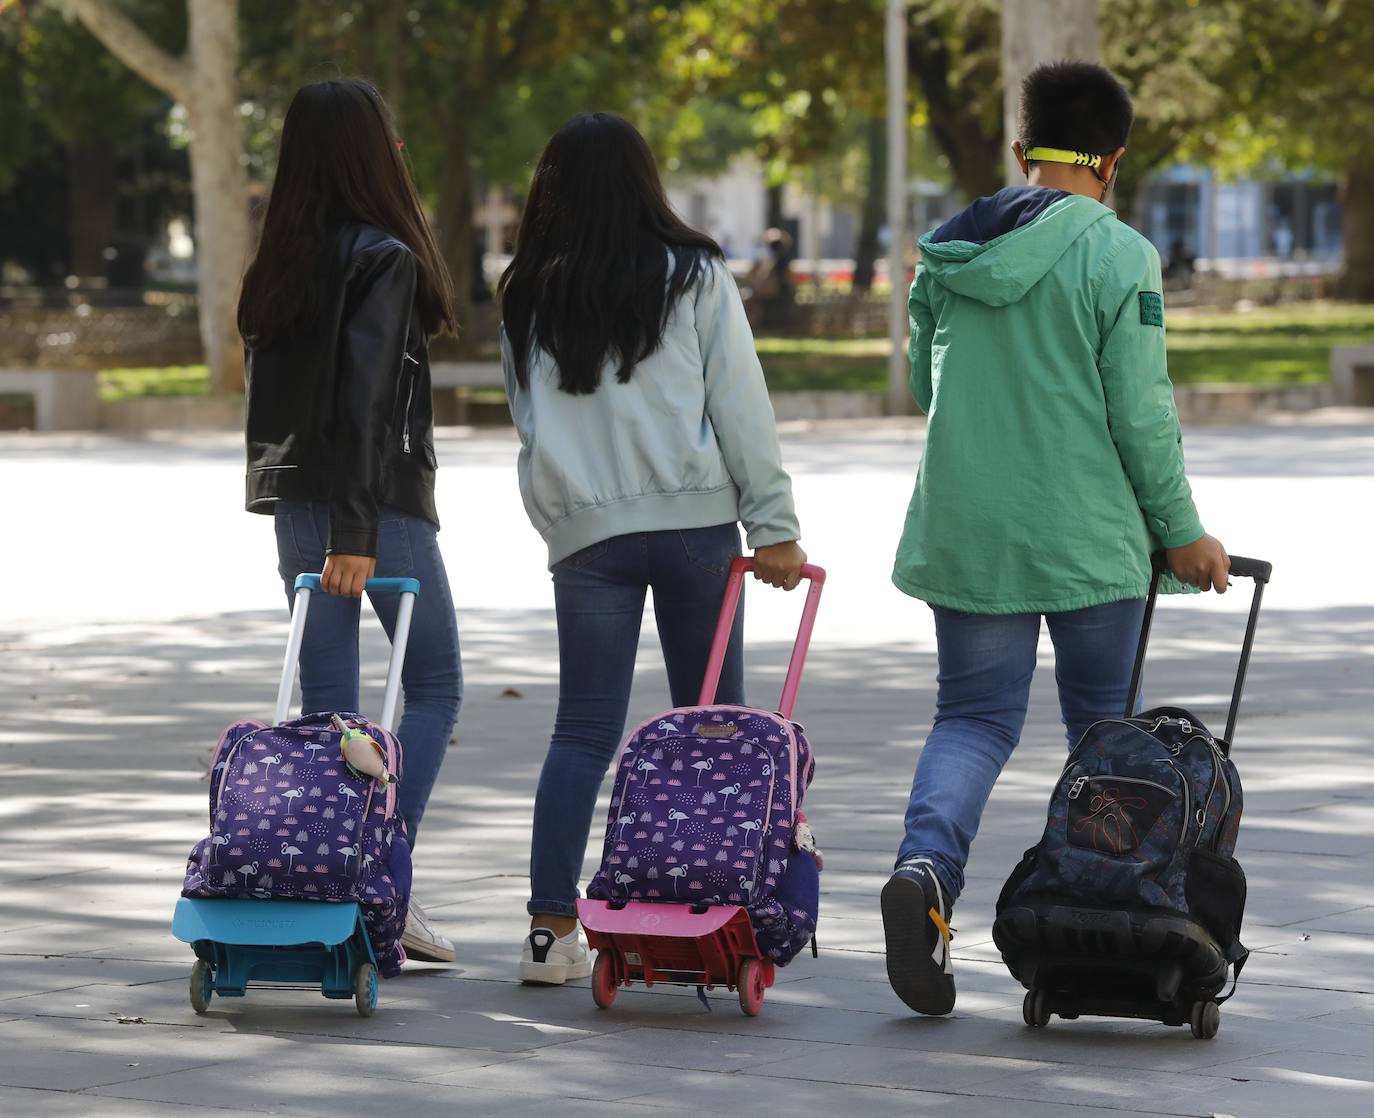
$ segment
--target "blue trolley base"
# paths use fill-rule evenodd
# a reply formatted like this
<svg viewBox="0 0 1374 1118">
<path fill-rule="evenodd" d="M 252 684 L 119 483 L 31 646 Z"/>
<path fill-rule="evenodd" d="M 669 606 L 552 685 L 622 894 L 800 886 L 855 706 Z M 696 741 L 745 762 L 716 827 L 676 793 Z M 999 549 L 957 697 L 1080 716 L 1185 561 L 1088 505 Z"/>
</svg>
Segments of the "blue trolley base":
<svg viewBox="0 0 1374 1118">
<path fill-rule="evenodd" d="M 200 899 L 182 897 L 175 908 L 172 930 L 175 937 L 192 945 L 198 960 L 192 971 L 190 997 L 195 1012 L 204 1014 L 212 996 L 243 997 L 250 987 L 317 989 L 328 999 L 354 999 L 359 1015 L 370 1016 L 377 1005 L 378 983 L 376 963 L 359 905 L 293 901 Z"/>
</svg>

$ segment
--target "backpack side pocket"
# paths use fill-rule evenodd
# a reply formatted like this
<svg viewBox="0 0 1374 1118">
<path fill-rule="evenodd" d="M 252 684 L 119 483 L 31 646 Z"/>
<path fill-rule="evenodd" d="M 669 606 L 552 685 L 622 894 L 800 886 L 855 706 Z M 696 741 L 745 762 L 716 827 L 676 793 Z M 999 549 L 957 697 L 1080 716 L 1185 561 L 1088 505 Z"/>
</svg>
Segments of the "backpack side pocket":
<svg viewBox="0 0 1374 1118">
<path fill-rule="evenodd" d="M 1247 891 L 1245 873 L 1235 858 L 1223 856 L 1203 847 L 1195 847 L 1190 854 L 1186 884 L 1186 896 L 1189 913 L 1197 919 L 1228 949 L 1239 942 Z"/>
</svg>

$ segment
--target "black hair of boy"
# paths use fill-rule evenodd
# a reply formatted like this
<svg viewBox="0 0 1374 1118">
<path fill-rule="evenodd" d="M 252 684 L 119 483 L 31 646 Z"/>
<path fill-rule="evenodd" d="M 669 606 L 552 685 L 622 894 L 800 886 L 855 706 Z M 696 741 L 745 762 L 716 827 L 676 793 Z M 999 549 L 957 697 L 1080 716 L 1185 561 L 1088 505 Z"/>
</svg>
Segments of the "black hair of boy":
<svg viewBox="0 0 1374 1118">
<path fill-rule="evenodd" d="M 1126 146 L 1134 117 L 1134 110 L 1129 94 L 1115 76 L 1105 67 L 1089 62 L 1066 60 L 1040 64 L 1025 79 L 1022 86 L 1018 129 L 1023 151 L 1042 146 L 1103 156 Z"/>
</svg>

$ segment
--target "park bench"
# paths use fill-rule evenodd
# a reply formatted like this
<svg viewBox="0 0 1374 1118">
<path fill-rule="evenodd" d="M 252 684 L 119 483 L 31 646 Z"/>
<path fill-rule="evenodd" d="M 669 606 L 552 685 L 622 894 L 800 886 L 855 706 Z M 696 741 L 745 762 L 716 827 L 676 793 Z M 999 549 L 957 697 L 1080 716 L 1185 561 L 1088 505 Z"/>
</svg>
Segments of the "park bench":
<svg viewBox="0 0 1374 1118">
<path fill-rule="evenodd" d="M 34 401 L 34 428 L 39 431 L 92 429 L 98 426 L 100 407 L 97 371 L 84 369 L 40 368 L 0 368 L 0 395 L 14 394 L 31 396 Z"/>
<path fill-rule="evenodd" d="M 435 423 L 443 425 L 466 425 L 474 422 L 485 423 L 509 421 L 504 407 L 472 400 L 472 389 L 504 388 L 503 368 L 499 362 L 480 362 L 438 361 L 431 363 L 430 370 L 434 395 Z"/>
<path fill-rule="evenodd" d="M 504 387 L 504 377 L 500 362 L 466 362 L 438 361 L 430 364 L 432 386 L 437 389 Z"/>
<path fill-rule="evenodd" d="M 1374 345 L 1336 346 L 1332 348 L 1330 358 L 1331 374 L 1337 401 L 1344 405 L 1374 407 Z"/>
</svg>

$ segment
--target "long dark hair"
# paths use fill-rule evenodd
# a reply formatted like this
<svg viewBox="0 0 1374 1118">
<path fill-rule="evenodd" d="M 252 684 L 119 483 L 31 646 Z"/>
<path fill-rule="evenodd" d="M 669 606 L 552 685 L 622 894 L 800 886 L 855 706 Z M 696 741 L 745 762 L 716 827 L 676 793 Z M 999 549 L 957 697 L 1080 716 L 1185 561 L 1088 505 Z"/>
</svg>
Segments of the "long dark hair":
<svg viewBox="0 0 1374 1118">
<path fill-rule="evenodd" d="M 260 247 L 245 275 L 238 310 L 238 327 L 248 345 L 262 345 L 310 326 L 318 313 L 320 289 L 329 265 L 328 244 L 333 231 L 344 221 L 369 223 L 400 241 L 415 255 L 417 266 L 416 301 L 427 331 L 456 330 L 452 284 L 422 210 L 385 103 L 372 85 L 356 78 L 313 82 L 300 87 L 291 101 L 283 126 L 277 170 L 266 211 Z"/>
<path fill-rule="evenodd" d="M 670 208 L 649 144 L 629 122 L 612 113 L 579 113 L 561 127 L 549 141 L 536 168 L 518 232 L 514 257 L 499 284 L 503 318 L 514 359 L 517 382 L 527 388 L 531 350 L 536 344 L 557 362 L 560 389 L 572 394 L 590 394 L 598 389 L 604 362 L 614 360 L 619 383 L 627 383 L 635 365 L 657 350 L 676 300 L 693 283 L 710 257 L 724 258 L 716 241 L 686 225 Z"/>
</svg>

